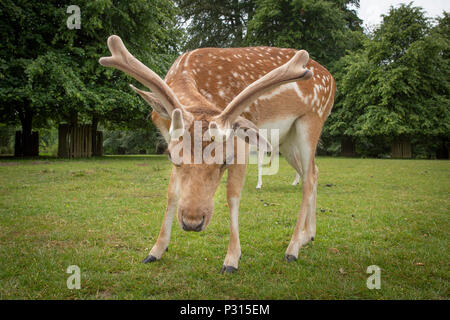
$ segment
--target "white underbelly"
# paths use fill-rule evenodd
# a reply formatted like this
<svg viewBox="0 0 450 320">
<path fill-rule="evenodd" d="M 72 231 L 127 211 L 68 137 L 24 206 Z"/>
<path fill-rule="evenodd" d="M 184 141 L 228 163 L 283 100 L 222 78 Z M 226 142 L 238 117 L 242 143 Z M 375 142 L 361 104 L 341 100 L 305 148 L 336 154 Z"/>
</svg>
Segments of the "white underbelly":
<svg viewBox="0 0 450 320">
<path fill-rule="evenodd" d="M 262 130 L 266 130 L 266 132 L 262 132 L 263 134 L 266 133 L 266 136 L 270 143 L 273 145 L 281 144 L 284 141 L 297 118 L 295 117 L 289 117 L 291 118 L 277 120 L 265 123 L 259 126 L 260 131 Z M 278 137 L 278 141 L 274 141 L 277 139 L 276 135 Z"/>
</svg>

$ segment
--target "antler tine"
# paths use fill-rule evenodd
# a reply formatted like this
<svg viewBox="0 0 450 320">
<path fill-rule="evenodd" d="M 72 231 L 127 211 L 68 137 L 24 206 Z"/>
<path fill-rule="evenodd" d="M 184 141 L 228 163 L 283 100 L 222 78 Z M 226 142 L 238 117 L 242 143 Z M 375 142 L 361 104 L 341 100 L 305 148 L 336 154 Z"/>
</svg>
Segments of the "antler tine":
<svg viewBox="0 0 450 320">
<path fill-rule="evenodd" d="M 123 43 L 120 37 L 113 35 L 108 38 L 107 44 L 112 56 L 108 57 L 103 57 L 99 59 L 99 63 L 104 66 L 113 67 L 122 71 L 133 77 L 151 90 L 159 100 L 164 107 L 168 115 L 171 115 L 174 109 L 183 109 L 181 104 L 178 100 L 176 96 L 167 84 L 154 72 L 142 63 L 131 54 L 129 52 Z"/>
<path fill-rule="evenodd" d="M 309 56 L 308 52 L 304 50 L 300 50 L 285 64 L 273 70 L 261 78 L 251 84 L 233 99 L 216 119 L 219 128 L 223 131 L 232 127 L 232 124 L 245 109 L 249 105 L 261 95 L 277 86 L 290 82 L 310 79 L 312 76 L 312 72 L 304 67 L 309 60 Z"/>
</svg>

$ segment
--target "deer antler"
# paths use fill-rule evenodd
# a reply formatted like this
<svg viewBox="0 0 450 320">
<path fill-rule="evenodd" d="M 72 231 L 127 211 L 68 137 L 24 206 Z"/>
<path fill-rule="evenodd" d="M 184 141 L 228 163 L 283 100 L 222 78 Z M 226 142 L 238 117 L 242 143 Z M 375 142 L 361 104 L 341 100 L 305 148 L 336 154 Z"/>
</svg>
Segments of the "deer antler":
<svg viewBox="0 0 450 320">
<path fill-rule="evenodd" d="M 183 109 L 181 104 L 174 93 L 166 83 L 154 72 L 147 67 L 132 55 L 129 52 L 122 42 L 121 38 L 115 35 L 111 35 L 107 41 L 108 47 L 113 56 L 109 57 L 103 57 L 99 59 L 99 63 L 104 66 L 116 68 L 128 74 L 149 88 L 159 100 L 164 107 L 168 115 L 172 115 L 173 110 L 178 109 L 184 110 Z"/>
<path fill-rule="evenodd" d="M 214 119 L 217 123 L 218 128 L 225 133 L 226 129 L 231 128 L 233 123 L 246 108 L 249 105 L 260 96 L 266 92 L 281 84 L 303 80 L 309 80 L 312 76 L 312 72 L 304 67 L 309 60 L 309 56 L 308 52 L 304 50 L 300 50 L 285 64 L 273 70 L 261 78 L 251 84 L 232 100 L 224 110 Z"/>
</svg>

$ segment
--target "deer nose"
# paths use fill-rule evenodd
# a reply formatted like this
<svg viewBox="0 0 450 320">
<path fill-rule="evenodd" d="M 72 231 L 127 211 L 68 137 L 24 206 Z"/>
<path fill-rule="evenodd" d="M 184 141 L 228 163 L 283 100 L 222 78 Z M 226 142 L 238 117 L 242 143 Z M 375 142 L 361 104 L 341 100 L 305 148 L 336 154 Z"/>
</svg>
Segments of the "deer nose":
<svg viewBox="0 0 450 320">
<path fill-rule="evenodd" d="M 200 223 L 196 222 L 190 221 L 186 223 L 183 217 L 182 220 L 182 226 L 183 230 L 188 231 L 194 231 L 198 232 L 202 230 L 203 224 L 204 224 L 205 216 L 203 216 L 201 221 Z"/>
</svg>

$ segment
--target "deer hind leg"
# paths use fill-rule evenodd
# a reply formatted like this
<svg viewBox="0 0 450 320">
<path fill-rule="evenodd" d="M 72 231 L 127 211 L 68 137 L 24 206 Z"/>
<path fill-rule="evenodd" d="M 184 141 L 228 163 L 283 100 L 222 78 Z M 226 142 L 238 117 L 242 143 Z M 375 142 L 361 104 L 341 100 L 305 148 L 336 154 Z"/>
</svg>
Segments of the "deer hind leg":
<svg viewBox="0 0 450 320">
<path fill-rule="evenodd" d="M 295 179 L 292 184 L 294 186 L 298 185 L 301 179 L 301 176 L 297 171 Z"/>
<path fill-rule="evenodd" d="M 264 157 L 264 151 L 258 150 L 258 182 L 256 188 L 257 189 L 261 189 L 262 185 L 262 168 Z M 272 162 L 274 157 L 279 155 L 279 147 L 274 145 L 273 144 L 269 163 L 269 165 L 272 165 Z"/>
<path fill-rule="evenodd" d="M 149 254 L 143 261 L 143 263 L 147 263 L 156 261 L 160 259 L 165 251 L 168 251 L 168 247 L 170 240 L 172 226 L 175 213 L 176 212 L 179 195 L 179 190 L 175 174 L 175 170 L 173 167 L 171 174 L 168 191 L 168 197 L 167 206 L 163 221 L 159 235 L 157 240 L 155 244 L 151 250 Z"/>
<path fill-rule="evenodd" d="M 244 184 L 246 165 L 244 164 L 235 164 L 228 167 L 227 190 L 227 200 L 230 212 L 230 239 L 227 254 L 225 258 L 221 272 L 231 273 L 237 270 L 239 260 L 241 256 L 241 249 L 240 245 L 238 224 L 239 206 L 242 188 Z"/>
<path fill-rule="evenodd" d="M 290 132 L 288 137 L 284 143 L 280 147 L 282 150 L 284 156 L 287 161 L 296 171 L 296 175 L 295 179 L 292 183 L 293 186 L 297 186 L 302 178 L 303 174 L 302 166 L 300 160 L 300 151 L 298 143 L 298 138 L 295 127 L 290 131 Z"/>
<path fill-rule="evenodd" d="M 298 171 L 303 172 L 302 183 L 302 202 L 296 226 L 289 245 L 286 251 L 285 257 L 289 262 L 297 259 L 299 249 L 310 241 L 314 239 L 316 231 L 316 224 L 315 217 L 318 170 L 314 160 L 315 151 L 319 138 L 322 125 L 321 120 L 312 116 L 305 116 L 295 121 L 295 129 L 284 147 L 287 160 Z"/>
<path fill-rule="evenodd" d="M 259 149 L 258 150 L 258 158 L 257 162 L 258 168 L 258 180 L 257 184 L 256 189 L 261 189 L 262 185 L 262 168 L 264 157 L 264 151 Z"/>
</svg>

